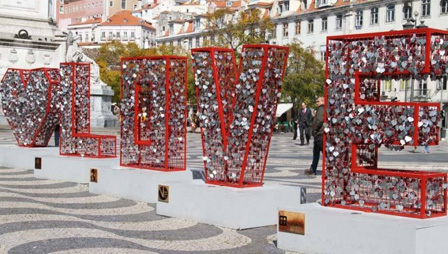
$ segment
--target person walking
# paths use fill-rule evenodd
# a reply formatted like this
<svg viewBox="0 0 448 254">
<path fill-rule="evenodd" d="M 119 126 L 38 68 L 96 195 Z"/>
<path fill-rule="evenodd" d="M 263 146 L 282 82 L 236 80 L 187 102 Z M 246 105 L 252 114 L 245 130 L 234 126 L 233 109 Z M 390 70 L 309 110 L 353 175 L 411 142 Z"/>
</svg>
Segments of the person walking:
<svg viewBox="0 0 448 254">
<path fill-rule="evenodd" d="M 323 150 L 323 133 L 324 125 L 323 127 L 324 119 L 324 99 L 323 97 L 319 97 L 316 101 L 316 106 L 317 106 L 315 118 L 314 116 L 311 126 L 312 130 L 312 134 L 314 138 L 313 157 L 312 166 L 311 164 L 310 170 L 306 171 L 305 174 L 310 175 L 316 175 L 317 170 L 317 166 L 319 161 L 320 154 Z"/>
<path fill-rule="evenodd" d="M 295 109 L 297 108 L 292 108 L 293 117 L 292 118 L 291 124 L 293 131 L 293 140 L 296 140 L 297 138 L 297 128 L 298 130 L 297 123 L 298 123 L 296 115 L 299 113 L 299 108 Z"/>
<path fill-rule="evenodd" d="M 312 119 L 312 113 L 305 102 L 303 102 L 301 106 L 302 106 L 302 109 L 298 111 L 298 126 L 300 130 L 300 145 L 304 145 L 305 141 L 305 136 L 306 138 L 306 144 L 309 145 L 310 136 L 310 127 Z"/>
</svg>

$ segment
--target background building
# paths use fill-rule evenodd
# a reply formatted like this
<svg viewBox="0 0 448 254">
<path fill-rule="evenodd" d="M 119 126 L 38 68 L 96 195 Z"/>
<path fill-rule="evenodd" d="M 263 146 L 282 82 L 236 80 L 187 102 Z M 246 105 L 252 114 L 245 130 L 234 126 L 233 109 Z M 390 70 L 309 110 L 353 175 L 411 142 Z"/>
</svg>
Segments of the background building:
<svg viewBox="0 0 448 254">
<path fill-rule="evenodd" d="M 148 48 L 156 45 L 156 29 L 152 24 L 142 19 L 133 16 L 131 11 L 120 11 L 113 15 L 103 22 L 99 18 L 95 19 L 90 19 L 84 22 L 68 25 L 68 31 L 81 36 L 81 41 L 80 46 L 88 48 L 97 48 L 101 46 L 101 44 L 113 41 L 118 41 L 125 43 L 134 42 L 141 48 Z"/>
<path fill-rule="evenodd" d="M 392 1 L 388 0 L 382 1 L 374 0 L 370 1 L 360 0 L 314 0 L 310 1 L 288 0 L 275 0 L 271 10 L 271 16 L 276 25 L 276 29 L 271 36 L 270 44 L 286 45 L 295 41 L 300 42 L 307 48 L 315 53 L 316 58 L 324 61 L 325 57 L 327 36 L 361 33 L 379 32 L 395 30 L 402 30 L 408 18 L 417 19 L 416 25 L 420 25 L 422 20 L 428 27 L 444 30 L 448 30 L 448 0 L 418 0 Z M 396 98 L 401 101 L 442 102 L 445 120 L 448 116 L 448 102 L 447 77 L 438 81 L 424 80 L 419 82 L 415 81 L 383 81 L 381 85 L 382 100 L 390 100 Z M 443 121 L 442 137 L 446 137 L 447 121 Z"/>
</svg>

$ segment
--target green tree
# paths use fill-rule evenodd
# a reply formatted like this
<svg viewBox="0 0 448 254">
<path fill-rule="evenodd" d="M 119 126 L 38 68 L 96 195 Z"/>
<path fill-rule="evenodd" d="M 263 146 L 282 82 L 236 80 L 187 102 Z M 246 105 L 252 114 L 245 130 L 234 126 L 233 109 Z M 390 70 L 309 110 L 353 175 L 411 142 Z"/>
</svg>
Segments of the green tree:
<svg viewBox="0 0 448 254">
<path fill-rule="evenodd" d="M 272 30 L 274 26 L 274 24 L 268 16 L 263 16 L 259 9 L 251 9 L 247 11 L 236 13 L 232 10 L 226 8 L 217 10 L 213 13 L 208 15 L 206 19 L 206 26 L 207 30 L 205 34 L 211 39 L 206 44 L 217 46 L 229 47 L 239 53 L 240 47 L 244 44 L 249 44 L 264 43 L 266 40 L 266 32 Z M 237 19 L 234 21 L 235 15 Z"/>
<path fill-rule="evenodd" d="M 118 41 L 114 41 L 102 45 L 97 51 L 99 52 L 91 52 L 89 53 L 96 56 L 96 61 L 100 68 L 100 76 L 103 82 L 104 82 L 112 88 L 114 92 L 113 102 L 120 102 L 121 71 L 120 66 L 122 57 L 152 56 L 165 55 L 179 55 L 184 56 L 186 55 L 181 48 L 168 45 L 163 45 L 156 48 L 144 49 L 140 49 L 137 44 L 134 43 L 124 44 Z M 195 104 L 194 76 L 193 77 L 191 58 L 187 53 L 188 65 L 188 81 L 187 86 L 188 102 L 191 104 Z"/>
<path fill-rule="evenodd" d="M 299 103 L 304 102 L 311 106 L 314 106 L 314 101 L 317 96 L 322 96 L 324 93 L 324 89 L 325 75 L 324 66 L 322 62 L 316 59 L 312 52 L 303 48 L 300 43 L 293 43 L 289 45 L 290 51 L 288 59 L 288 64 L 283 82 L 282 95 L 283 100 L 292 102 L 295 108 Z"/>
</svg>

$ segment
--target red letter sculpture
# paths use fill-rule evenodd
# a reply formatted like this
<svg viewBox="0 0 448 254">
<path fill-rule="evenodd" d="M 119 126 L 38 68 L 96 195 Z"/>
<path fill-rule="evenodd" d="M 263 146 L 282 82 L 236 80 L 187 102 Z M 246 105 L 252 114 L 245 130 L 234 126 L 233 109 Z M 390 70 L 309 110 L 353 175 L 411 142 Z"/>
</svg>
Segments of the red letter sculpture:
<svg viewBox="0 0 448 254">
<path fill-rule="evenodd" d="M 275 123 L 275 116 L 288 54 L 288 47 L 264 45 L 244 45 L 240 65 L 240 76 L 237 75 L 234 53 L 232 50 L 219 48 L 201 48 L 192 50 L 198 106 L 198 113 L 201 129 L 206 182 L 210 184 L 238 187 L 253 187 L 262 185 L 271 137 Z"/>
<path fill-rule="evenodd" d="M 164 171 L 181 171 L 186 170 L 186 110 L 187 96 L 186 92 L 187 72 L 187 61 L 186 57 L 161 56 L 156 57 L 126 58 L 122 59 L 122 73 L 121 96 L 122 100 L 121 111 L 121 152 L 120 165 L 148 169 Z"/>
<path fill-rule="evenodd" d="M 60 66 L 61 75 L 60 94 L 61 98 L 58 105 L 61 115 L 60 155 L 64 155 L 101 158 L 116 157 L 116 136 L 111 136 L 90 134 L 90 64 L 86 63 L 62 63 Z"/>
<path fill-rule="evenodd" d="M 378 168 L 378 148 L 382 145 L 395 150 L 400 150 L 406 145 L 415 146 L 425 144 L 434 145 L 438 144 L 440 103 L 392 102 L 380 101 L 380 81 L 390 79 L 406 79 L 425 80 L 429 77 L 434 80 L 448 73 L 448 32 L 430 29 L 396 31 L 374 34 L 345 35 L 327 38 L 327 53 L 326 115 L 324 161 L 322 180 L 322 201 L 324 205 L 329 206 L 418 218 L 436 217 L 446 215 L 447 196 L 446 187 L 447 175 L 444 173 L 421 171 L 384 169 Z"/>
<path fill-rule="evenodd" d="M 58 113 L 53 103 L 57 87 L 59 83 L 59 69 L 40 68 L 31 70 L 13 69 L 8 69 L 2 80 L 2 85 L 1 89 L 3 94 L 2 103 L 4 113 L 19 146 L 32 147 L 43 147 L 47 146 L 50 139 L 59 120 Z"/>
</svg>

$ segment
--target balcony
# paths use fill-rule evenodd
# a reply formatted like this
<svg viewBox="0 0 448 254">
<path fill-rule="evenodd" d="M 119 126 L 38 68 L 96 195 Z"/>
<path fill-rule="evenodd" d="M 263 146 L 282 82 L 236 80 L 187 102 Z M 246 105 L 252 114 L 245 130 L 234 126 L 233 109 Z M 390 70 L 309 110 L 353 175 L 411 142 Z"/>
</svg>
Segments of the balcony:
<svg viewBox="0 0 448 254">
<path fill-rule="evenodd" d="M 414 101 L 419 102 L 427 102 L 431 100 L 430 95 L 431 97 L 431 90 L 429 89 L 415 89 L 414 92 Z"/>
</svg>

